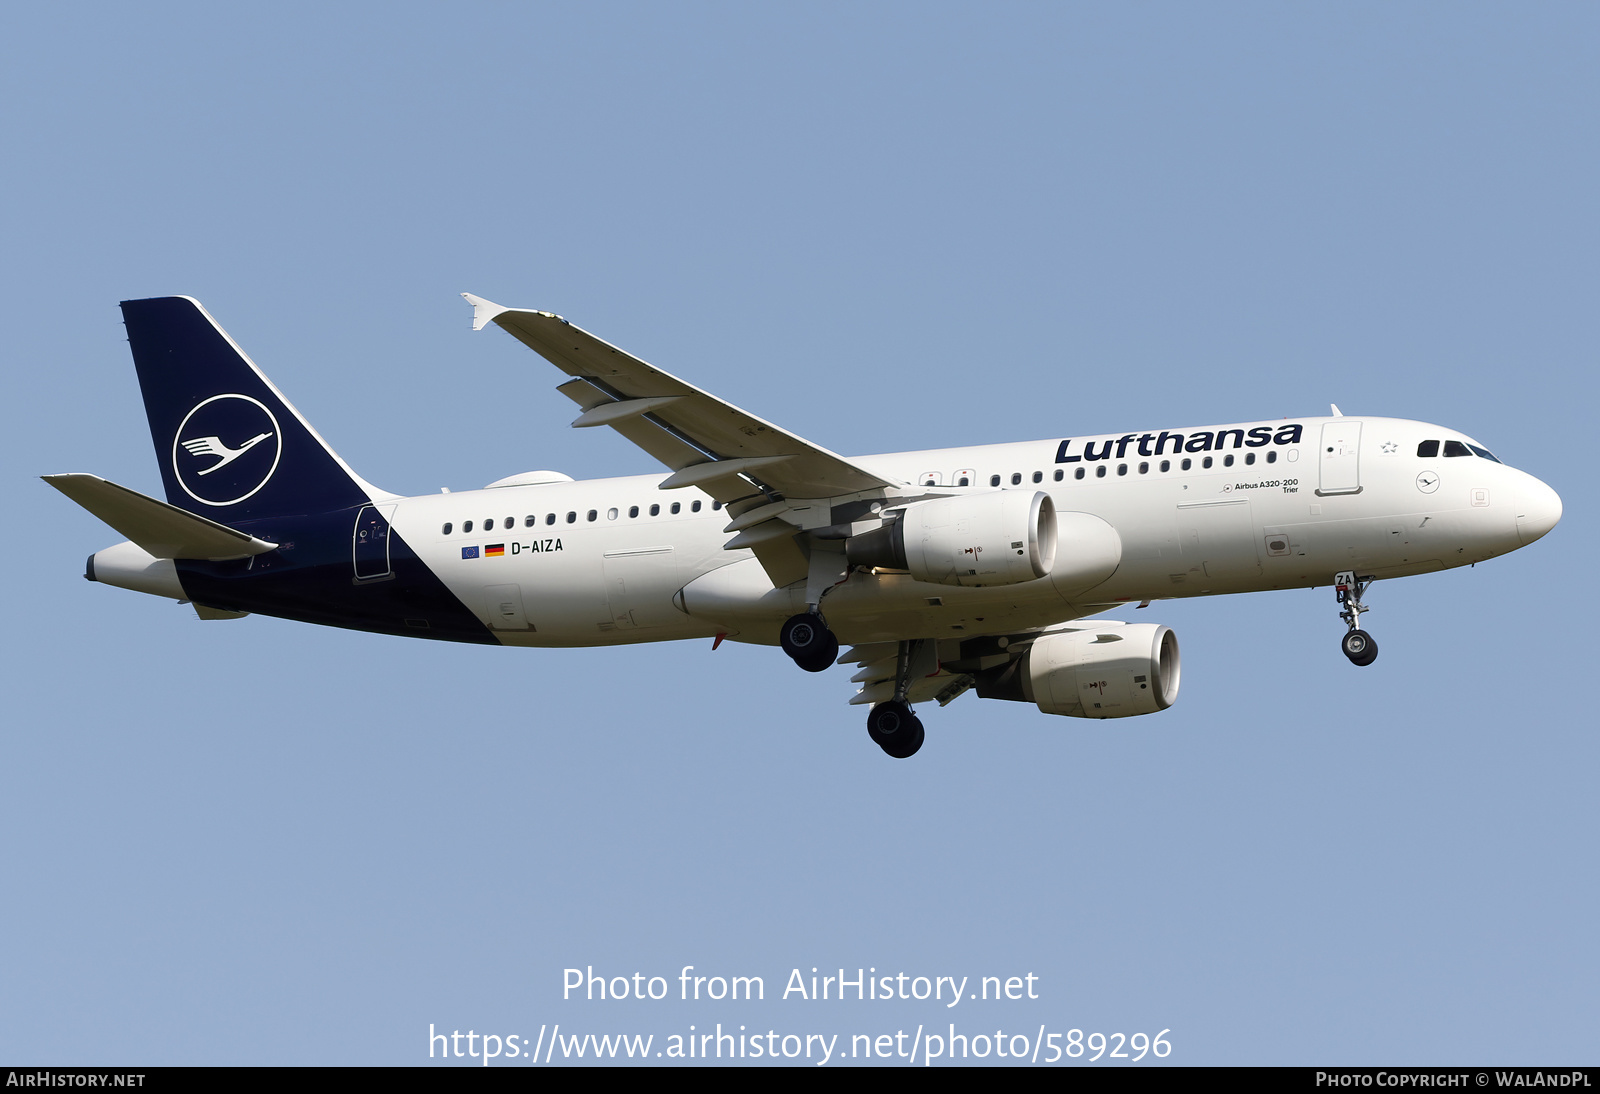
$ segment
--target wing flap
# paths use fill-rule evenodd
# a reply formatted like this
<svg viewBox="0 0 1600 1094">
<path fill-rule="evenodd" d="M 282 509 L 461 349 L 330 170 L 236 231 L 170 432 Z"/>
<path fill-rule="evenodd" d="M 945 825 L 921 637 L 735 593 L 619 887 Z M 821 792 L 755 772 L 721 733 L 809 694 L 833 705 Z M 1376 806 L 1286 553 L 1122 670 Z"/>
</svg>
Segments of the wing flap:
<svg viewBox="0 0 1600 1094">
<path fill-rule="evenodd" d="M 243 558 L 274 550 L 279 546 L 90 474 L 43 475 L 44 480 L 155 558 L 224 560 Z"/>
</svg>

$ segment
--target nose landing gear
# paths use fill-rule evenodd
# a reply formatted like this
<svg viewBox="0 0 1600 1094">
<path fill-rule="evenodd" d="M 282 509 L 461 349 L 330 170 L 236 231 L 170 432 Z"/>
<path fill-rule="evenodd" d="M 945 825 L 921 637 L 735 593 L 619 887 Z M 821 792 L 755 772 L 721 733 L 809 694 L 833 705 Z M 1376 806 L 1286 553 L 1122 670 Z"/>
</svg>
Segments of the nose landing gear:
<svg viewBox="0 0 1600 1094">
<path fill-rule="evenodd" d="M 1369 610 L 1361 601 L 1361 596 L 1374 579 L 1369 576 L 1360 578 L 1352 571 L 1345 571 L 1337 574 L 1334 579 L 1337 601 L 1342 607 L 1340 616 L 1348 625 L 1348 631 L 1341 641 L 1341 650 L 1352 663 L 1358 666 L 1370 665 L 1377 659 L 1378 645 L 1370 634 L 1360 628 L 1359 615 Z"/>
<path fill-rule="evenodd" d="M 810 672 L 821 672 L 833 664 L 839 653 L 839 644 L 819 613 L 809 612 L 793 616 L 784 623 L 780 631 L 780 643 L 784 651 L 803 669 Z"/>
</svg>

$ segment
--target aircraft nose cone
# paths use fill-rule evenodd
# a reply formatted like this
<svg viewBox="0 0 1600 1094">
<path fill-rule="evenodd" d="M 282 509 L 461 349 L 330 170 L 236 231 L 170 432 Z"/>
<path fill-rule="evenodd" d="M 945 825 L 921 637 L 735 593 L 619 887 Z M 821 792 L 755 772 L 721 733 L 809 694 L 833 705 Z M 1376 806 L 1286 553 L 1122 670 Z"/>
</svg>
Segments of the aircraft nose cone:
<svg viewBox="0 0 1600 1094">
<path fill-rule="evenodd" d="M 1547 534 L 1560 520 L 1563 510 L 1559 495 L 1550 487 L 1541 481 L 1529 476 L 1518 490 L 1518 506 L 1516 520 L 1518 535 L 1523 545 L 1529 544 Z"/>
</svg>

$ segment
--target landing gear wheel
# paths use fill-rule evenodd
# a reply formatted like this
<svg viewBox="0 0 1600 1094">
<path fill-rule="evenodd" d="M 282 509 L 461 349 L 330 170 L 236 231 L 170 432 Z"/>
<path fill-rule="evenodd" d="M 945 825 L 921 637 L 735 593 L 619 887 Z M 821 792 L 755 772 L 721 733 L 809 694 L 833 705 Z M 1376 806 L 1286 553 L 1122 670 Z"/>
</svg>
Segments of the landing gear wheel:
<svg viewBox="0 0 1600 1094">
<path fill-rule="evenodd" d="M 868 715 L 867 724 L 869 735 L 889 756 L 899 759 L 908 758 L 916 753 L 922 745 L 925 737 L 923 726 L 907 704 L 898 700 L 891 700 L 874 706 Z"/>
<path fill-rule="evenodd" d="M 1350 629 L 1341 641 L 1341 648 L 1346 657 L 1356 666 L 1365 666 L 1374 663 L 1378 653 L 1377 644 L 1370 634 L 1360 629 L 1359 616 L 1369 610 L 1362 602 L 1362 595 L 1375 579 L 1371 576 L 1360 576 L 1354 571 L 1343 571 L 1335 575 L 1334 582 L 1337 602 L 1341 606 L 1340 617 Z"/>
<path fill-rule="evenodd" d="M 824 648 L 804 656 L 795 658 L 797 665 L 808 672 L 821 672 L 832 666 L 838 658 L 840 647 L 836 638 L 829 631 Z"/>
<path fill-rule="evenodd" d="M 1378 652 L 1378 646 L 1368 631 L 1350 630 L 1341 641 L 1341 648 L 1346 657 L 1357 666 L 1371 665 L 1376 659 Z"/>
<path fill-rule="evenodd" d="M 817 613 L 804 613 L 792 617 L 784 623 L 780 631 L 780 643 L 785 652 L 805 671 L 820 672 L 832 665 L 839 652 L 838 641 Z"/>
</svg>

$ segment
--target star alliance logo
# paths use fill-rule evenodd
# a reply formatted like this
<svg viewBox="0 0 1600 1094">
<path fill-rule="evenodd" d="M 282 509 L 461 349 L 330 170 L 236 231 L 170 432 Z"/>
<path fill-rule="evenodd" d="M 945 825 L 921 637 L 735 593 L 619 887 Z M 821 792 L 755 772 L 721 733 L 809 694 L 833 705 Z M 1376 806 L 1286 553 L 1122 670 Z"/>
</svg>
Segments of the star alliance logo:
<svg viewBox="0 0 1600 1094">
<path fill-rule="evenodd" d="M 201 401 L 184 418 L 173 436 L 172 465 L 179 485 L 191 497 L 207 506 L 224 507 L 242 502 L 260 491 L 274 475 L 282 454 L 280 425 L 269 409 L 257 399 L 239 394 L 222 394 Z"/>
</svg>

